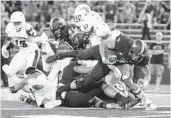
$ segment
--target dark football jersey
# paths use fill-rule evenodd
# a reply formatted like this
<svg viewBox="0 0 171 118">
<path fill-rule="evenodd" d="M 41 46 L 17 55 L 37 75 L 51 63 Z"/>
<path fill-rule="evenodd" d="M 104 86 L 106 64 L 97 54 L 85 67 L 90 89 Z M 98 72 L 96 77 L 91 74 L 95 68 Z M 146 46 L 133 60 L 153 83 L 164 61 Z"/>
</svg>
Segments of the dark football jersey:
<svg viewBox="0 0 171 118">
<path fill-rule="evenodd" d="M 129 51 L 134 41 L 133 39 L 126 36 L 122 34 L 120 36 L 116 38 L 115 45 L 115 49 L 112 50 L 115 51 L 115 52 L 117 56 L 118 61 L 117 61 L 115 65 L 117 66 L 123 64 L 132 64 L 142 66 L 147 65 L 149 62 L 150 58 L 151 57 L 147 56 L 142 57 L 142 59 L 138 61 L 132 61 L 129 56 Z"/>
<path fill-rule="evenodd" d="M 73 24 L 67 24 L 64 28 L 62 32 L 62 34 L 61 39 L 65 41 L 67 43 L 68 43 L 71 48 L 74 49 L 74 45 L 71 38 L 71 35 L 75 33 L 77 29 L 77 26 Z"/>
</svg>

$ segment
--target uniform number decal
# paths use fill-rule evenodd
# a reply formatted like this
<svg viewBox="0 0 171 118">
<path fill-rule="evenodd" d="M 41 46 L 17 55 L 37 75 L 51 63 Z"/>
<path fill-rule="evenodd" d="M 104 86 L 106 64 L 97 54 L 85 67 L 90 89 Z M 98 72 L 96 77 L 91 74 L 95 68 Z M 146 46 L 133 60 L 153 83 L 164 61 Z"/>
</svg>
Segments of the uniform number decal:
<svg viewBox="0 0 171 118">
<path fill-rule="evenodd" d="M 121 84 L 117 83 L 115 85 L 115 89 L 116 87 L 119 91 L 124 92 L 124 88 Z"/>
<path fill-rule="evenodd" d="M 18 46 L 21 47 L 27 47 L 28 46 L 25 41 L 26 40 L 17 39 L 19 40 L 15 40 Z"/>
</svg>

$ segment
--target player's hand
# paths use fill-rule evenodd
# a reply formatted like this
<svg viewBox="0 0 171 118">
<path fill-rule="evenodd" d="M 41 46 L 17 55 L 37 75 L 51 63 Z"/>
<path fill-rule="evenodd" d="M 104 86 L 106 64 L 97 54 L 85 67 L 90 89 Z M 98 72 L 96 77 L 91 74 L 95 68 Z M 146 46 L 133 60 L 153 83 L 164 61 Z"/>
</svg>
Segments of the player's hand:
<svg viewBox="0 0 171 118">
<path fill-rule="evenodd" d="M 149 83 L 145 80 L 140 78 L 137 83 L 141 89 L 146 89 L 148 84 Z"/>
<path fill-rule="evenodd" d="M 5 58 L 9 58 L 9 53 L 5 46 L 3 46 L 2 49 L 2 56 Z"/>
<path fill-rule="evenodd" d="M 111 56 L 110 56 L 106 59 L 102 59 L 102 61 L 104 64 L 111 65 L 116 63 L 117 59 L 118 58 L 114 55 L 113 55 Z"/>
</svg>

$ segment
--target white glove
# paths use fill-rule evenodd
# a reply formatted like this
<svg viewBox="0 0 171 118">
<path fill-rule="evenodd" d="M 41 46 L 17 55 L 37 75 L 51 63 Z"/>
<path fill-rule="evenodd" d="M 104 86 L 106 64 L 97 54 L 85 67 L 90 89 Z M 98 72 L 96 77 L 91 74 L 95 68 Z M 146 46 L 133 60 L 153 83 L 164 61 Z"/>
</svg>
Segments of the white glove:
<svg viewBox="0 0 171 118">
<path fill-rule="evenodd" d="M 6 46 L 3 46 L 2 49 L 2 56 L 5 58 L 9 58 L 9 53 L 7 49 L 6 50 Z"/>
</svg>

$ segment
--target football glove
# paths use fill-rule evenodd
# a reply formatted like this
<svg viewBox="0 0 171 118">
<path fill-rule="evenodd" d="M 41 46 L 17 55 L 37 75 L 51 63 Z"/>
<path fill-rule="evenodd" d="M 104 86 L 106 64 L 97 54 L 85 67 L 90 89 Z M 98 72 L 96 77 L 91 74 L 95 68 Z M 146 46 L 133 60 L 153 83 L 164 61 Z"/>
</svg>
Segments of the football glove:
<svg viewBox="0 0 171 118">
<path fill-rule="evenodd" d="M 7 49 L 6 50 L 6 46 L 3 46 L 2 49 L 2 56 L 5 58 L 9 58 L 9 53 Z"/>
</svg>

